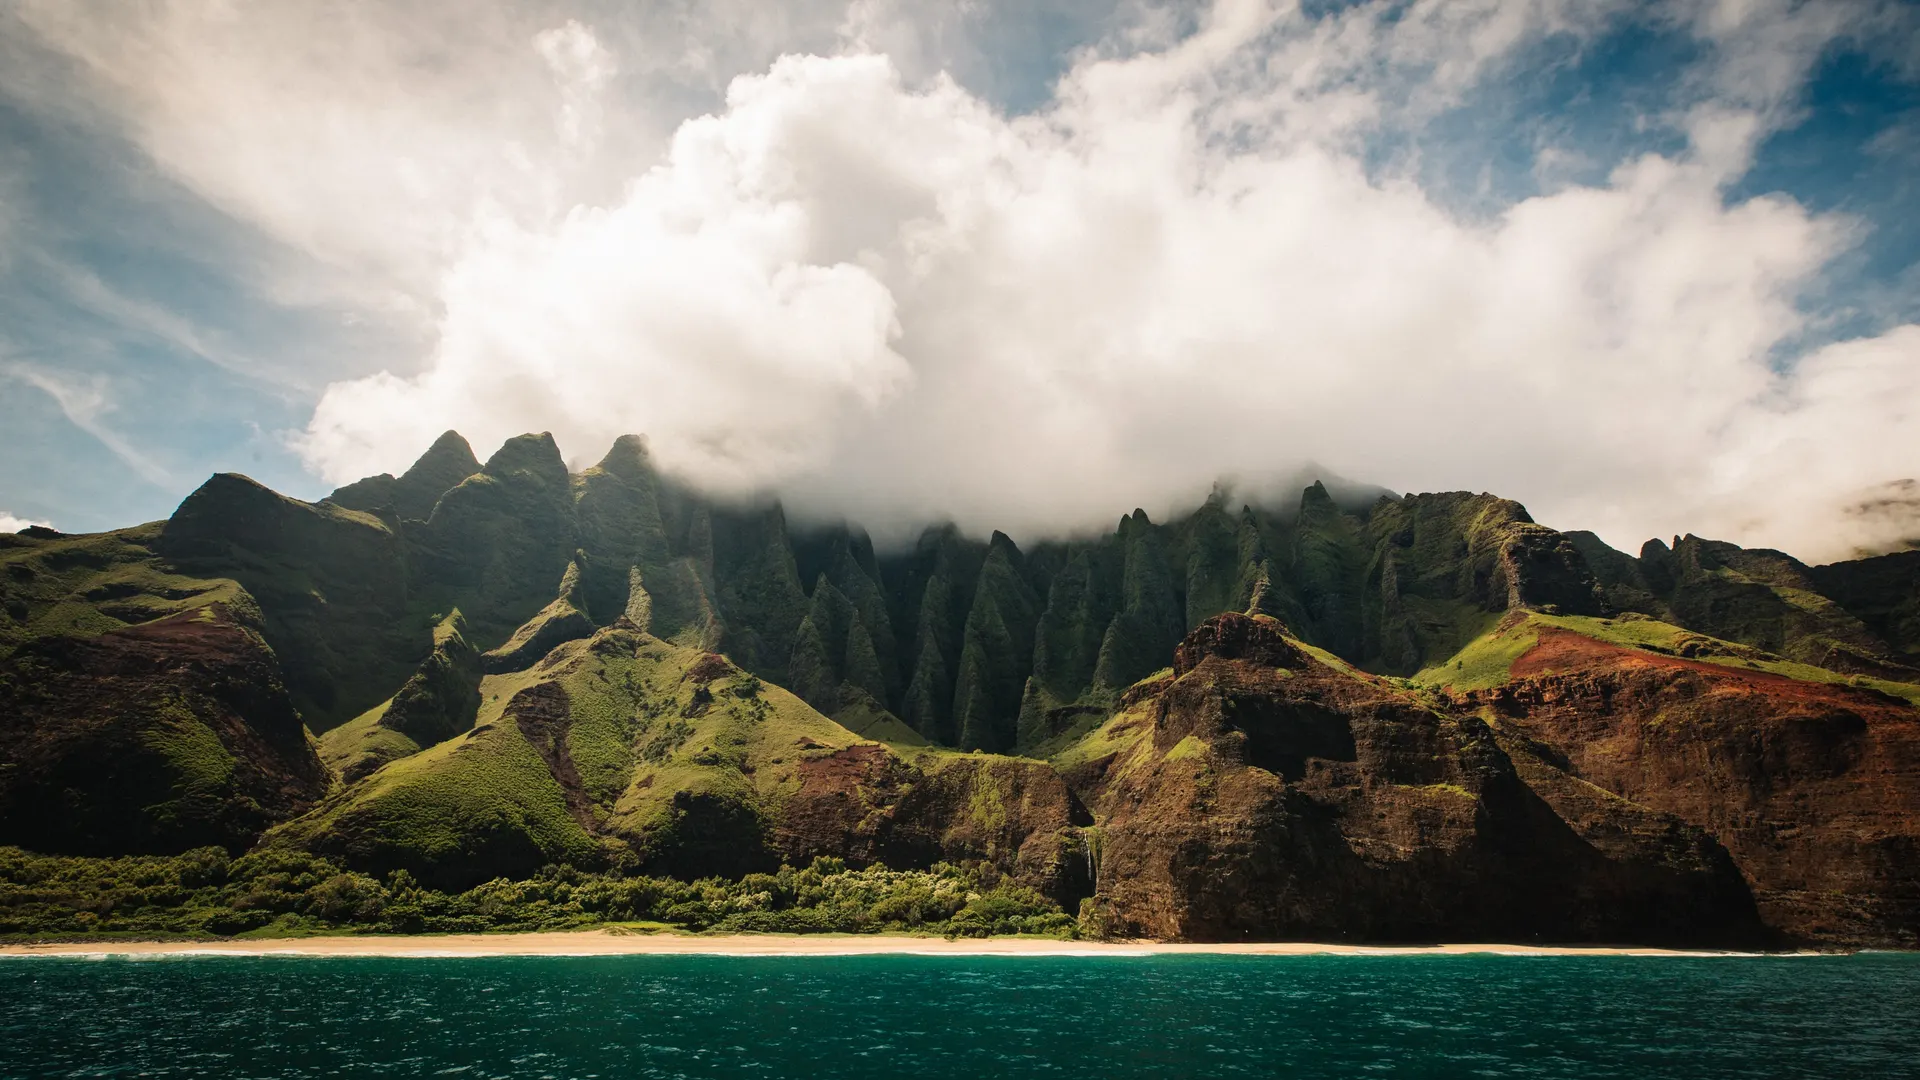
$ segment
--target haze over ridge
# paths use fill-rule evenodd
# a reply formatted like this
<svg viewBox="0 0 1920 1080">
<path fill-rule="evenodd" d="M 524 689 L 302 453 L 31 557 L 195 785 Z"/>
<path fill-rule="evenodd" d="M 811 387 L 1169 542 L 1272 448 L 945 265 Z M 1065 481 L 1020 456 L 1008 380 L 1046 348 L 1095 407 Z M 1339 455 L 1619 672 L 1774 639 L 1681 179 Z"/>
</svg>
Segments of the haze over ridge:
<svg viewBox="0 0 1920 1080">
<path fill-rule="evenodd" d="M 1684 531 L 1783 548 L 1811 561 L 1900 546 L 1919 535 L 1920 324 L 1870 291 L 1823 295 L 1874 222 L 1744 184 L 1771 137 L 1802 124 L 1810 81 L 1838 53 L 1910 86 L 1911 11 L 1894 4 L 1356 4 L 1332 10 L 1231 3 L 1118 9 L 1075 22 L 1058 69 L 1021 81 L 994 67 L 990 17 L 894 4 L 821 5 L 713 47 L 725 10 L 689 9 L 679 25 L 628 21 L 586 4 L 484 16 L 437 40 L 445 12 L 268 8 L 237 14 L 182 3 L 109 22 L 83 6 L 27 3 L 17 14 L 24 56 L 60 68 L 107 129 L 250 238 L 264 304 L 358 320 L 374 349 L 328 366 L 258 348 L 231 356 L 210 336 L 142 314 L 149 330 L 283 388 L 290 439 L 315 488 L 402 468 L 444 428 L 462 430 L 480 454 L 520 431 L 552 430 L 575 468 L 590 464 L 618 434 L 644 432 L 661 466 L 717 492 L 777 491 L 798 512 L 900 533 L 934 519 L 1031 536 L 1106 526 L 1127 508 L 1192 504 L 1221 476 L 1258 486 L 1315 461 L 1332 473 L 1401 490 L 1485 490 L 1516 499 L 1554 527 L 1594 530 L 1620 548 Z M 1521 173 L 1464 193 L 1428 166 L 1447 151 L 1446 123 L 1579 64 L 1635 30 L 1685 43 L 1685 65 L 1649 99 L 1624 102 L 1637 138 L 1603 145 L 1540 126 Z M 6 392 L 41 395 L 122 458 L 150 457 L 115 428 L 112 384 L 12 347 Z"/>
</svg>

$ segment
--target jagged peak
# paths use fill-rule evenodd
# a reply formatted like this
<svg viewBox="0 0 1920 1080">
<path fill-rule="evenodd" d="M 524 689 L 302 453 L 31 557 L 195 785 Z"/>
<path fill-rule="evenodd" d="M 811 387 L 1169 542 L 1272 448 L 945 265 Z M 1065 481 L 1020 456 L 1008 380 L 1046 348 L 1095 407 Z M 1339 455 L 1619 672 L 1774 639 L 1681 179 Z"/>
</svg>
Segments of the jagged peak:
<svg viewBox="0 0 1920 1080">
<path fill-rule="evenodd" d="M 222 492 L 228 490 L 244 491 L 249 493 L 263 492 L 276 498 L 286 498 L 266 485 L 242 473 L 234 472 L 215 472 L 187 498 L 190 499 L 206 493 Z"/>
<path fill-rule="evenodd" d="M 563 481 L 567 474 L 564 460 L 551 433 L 541 432 L 524 434 L 508 439 L 486 462 L 481 471 L 496 478 L 515 472 L 532 473 L 546 479 L 559 478 Z"/>
<path fill-rule="evenodd" d="M 833 584 L 826 571 L 822 571 L 817 574 L 811 596 L 817 600 L 823 597 L 844 599 L 844 593 Z"/>
<path fill-rule="evenodd" d="M 457 473 L 460 479 L 481 471 L 481 465 L 467 440 L 456 431 L 450 429 L 439 436 L 402 476 L 402 480 L 443 476 Z"/>
<path fill-rule="evenodd" d="M 586 552 L 576 550 L 574 557 L 569 560 L 557 590 L 557 599 L 563 600 L 584 610 L 585 604 L 581 591 L 582 577 L 581 565 L 586 559 Z"/>
<path fill-rule="evenodd" d="M 602 471 L 626 479 L 639 479 L 652 477 L 653 469 L 648 443 L 644 436 L 628 434 L 618 437 L 596 467 Z"/>
<path fill-rule="evenodd" d="M 470 444 L 457 430 L 448 429 L 436 438 L 422 457 L 436 456 L 463 455 L 468 458 L 474 458 Z"/>
<path fill-rule="evenodd" d="M 467 623 L 461 610 L 456 605 L 436 624 L 433 633 L 436 648 L 454 637 L 464 638 L 467 632 Z"/>
</svg>

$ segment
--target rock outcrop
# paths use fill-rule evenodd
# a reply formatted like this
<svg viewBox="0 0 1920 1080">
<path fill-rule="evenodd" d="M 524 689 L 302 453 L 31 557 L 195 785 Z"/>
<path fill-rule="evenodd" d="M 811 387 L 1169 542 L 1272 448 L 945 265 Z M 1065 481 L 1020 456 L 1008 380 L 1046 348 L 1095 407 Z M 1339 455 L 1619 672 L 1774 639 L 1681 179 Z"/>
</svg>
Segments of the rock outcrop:
<svg viewBox="0 0 1920 1080">
<path fill-rule="evenodd" d="M 257 623 L 243 601 L 215 604 L 95 636 L 49 635 L 32 640 L 0 665 L 0 842 L 46 852 L 94 855 L 179 852 L 213 844 L 237 853 L 251 846 L 268 826 L 312 808 L 328 783 Z"/>
<path fill-rule="evenodd" d="M 1710 663 L 1612 644 L 1566 631 L 1543 630 L 1537 644 L 1514 663 L 1509 683 L 1466 696 L 1463 707 L 1487 707 L 1500 731 L 1542 746 L 1569 774 L 1622 800 L 1668 813 L 1708 832 L 1729 851 L 1751 887 L 1762 918 L 1793 942 L 1920 948 L 1920 710 L 1911 702 L 1870 688 L 1806 681 L 1728 663 Z"/>
<path fill-rule="evenodd" d="M 1270 619 L 1227 614 L 1210 620 L 1181 643 L 1177 673 L 1096 732 L 1065 767 L 1100 824 L 1096 910 L 1112 932 L 1165 938 L 1366 941 L 1470 940 L 1758 944 L 1769 938 L 1735 864 L 1706 831 L 1664 812 L 1588 789 L 1528 743 L 1504 740 L 1478 716 L 1433 708 L 1382 680 L 1328 665 L 1286 645 L 1281 626 Z"/>
</svg>

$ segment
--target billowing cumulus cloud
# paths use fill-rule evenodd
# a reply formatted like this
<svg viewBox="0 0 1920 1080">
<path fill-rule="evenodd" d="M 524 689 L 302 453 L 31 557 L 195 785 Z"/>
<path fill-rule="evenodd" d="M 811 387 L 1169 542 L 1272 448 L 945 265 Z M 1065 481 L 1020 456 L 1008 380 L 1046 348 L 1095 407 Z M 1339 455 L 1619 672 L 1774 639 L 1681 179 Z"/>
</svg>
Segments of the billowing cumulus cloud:
<svg viewBox="0 0 1920 1080">
<path fill-rule="evenodd" d="M 917 55 L 906 72 L 890 53 L 891 8 L 860 3 L 819 48 L 755 60 L 704 114 L 668 123 L 619 89 L 618 74 L 662 63 L 639 46 L 628 56 L 589 18 L 496 28 L 485 44 L 538 115 L 431 117 L 447 133 L 403 152 L 388 129 L 324 144 L 323 205 L 268 188 L 196 142 L 179 107 L 149 111 L 157 154 L 281 235 L 410 298 L 429 327 L 424 355 L 328 387 L 296 445 L 329 482 L 402 467 L 442 428 L 458 427 L 483 451 L 519 430 L 551 430 L 576 461 L 591 461 L 621 432 L 645 432 L 663 465 L 723 492 L 777 490 L 805 513 L 849 516 L 896 535 L 939 516 L 1028 536 L 1101 525 L 1125 509 L 1191 504 L 1223 475 L 1257 484 L 1308 463 L 1401 490 L 1484 489 L 1519 498 L 1550 525 L 1593 528 L 1620 546 L 1684 530 L 1825 559 L 1920 537 L 1920 326 L 1793 352 L 1813 320 L 1799 301 L 1857 236 L 1858 222 L 1814 213 L 1787 196 L 1729 197 L 1764 135 L 1787 121 L 1810 67 L 1833 39 L 1894 17 L 1881 5 L 1682 4 L 1660 16 L 1697 38 L 1701 59 L 1661 118 L 1678 140 L 1622 158 L 1608 174 L 1468 216 L 1422 185 L 1418 170 L 1369 162 L 1379 133 L 1416 129 L 1543 41 L 1598 35 L 1622 15 L 1616 5 L 1480 0 L 1468 3 L 1363 4 L 1320 17 L 1281 3 L 1222 2 L 1192 20 L 1156 11 L 1074 59 L 1040 108 L 1010 116 Z M 370 189 L 356 171 L 402 160 L 421 183 L 335 232 Z M 349 100 L 342 118 L 370 115 L 374 104 Z M 627 119 L 659 138 L 620 137 Z"/>
</svg>

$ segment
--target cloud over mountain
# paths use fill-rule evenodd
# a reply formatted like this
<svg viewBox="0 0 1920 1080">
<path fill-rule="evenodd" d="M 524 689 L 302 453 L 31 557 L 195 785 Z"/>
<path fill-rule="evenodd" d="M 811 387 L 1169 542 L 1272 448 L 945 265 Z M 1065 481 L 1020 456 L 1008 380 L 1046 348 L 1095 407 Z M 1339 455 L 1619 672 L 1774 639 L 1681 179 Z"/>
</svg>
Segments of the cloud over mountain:
<svg viewBox="0 0 1920 1080">
<path fill-rule="evenodd" d="M 1608 170 L 1475 213 L 1433 189 L 1413 157 L 1381 159 L 1380 147 L 1524 68 L 1548 44 L 1596 40 L 1634 13 L 1624 5 L 1536 2 L 1357 4 L 1330 13 L 1230 0 L 1196 13 L 1156 8 L 1103 29 L 1032 110 L 1012 111 L 972 91 L 909 32 L 933 18 L 914 8 L 860 3 L 818 26 L 718 57 L 642 41 L 591 11 L 487 17 L 434 44 L 418 19 L 305 27 L 343 42 L 351 73 L 321 55 L 249 60 L 250 33 L 285 41 L 299 20 L 166 8 L 168 18 L 115 38 L 42 11 L 41 32 L 100 69 L 117 64 L 136 139 L 199 191 L 330 269 L 318 279 L 362 309 L 419 320 L 424 350 L 328 385 L 296 443 L 308 465 L 332 483 L 402 466 L 444 428 L 460 428 L 482 450 L 521 430 L 552 430 L 568 454 L 590 460 L 622 432 L 645 432 L 662 465 L 722 491 L 778 490 L 799 507 L 901 531 L 935 517 L 1030 534 L 1098 525 L 1118 508 L 1191 502 L 1221 475 L 1257 482 L 1307 463 L 1402 490 L 1482 488 L 1519 498 L 1553 525 L 1592 528 L 1620 546 L 1683 530 L 1828 558 L 1920 537 L 1904 484 L 1920 476 L 1920 325 L 1804 348 L 1821 317 L 1801 302 L 1860 234 L 1859 222 L 1779 194 L 1731 196 L 1762 139 L 1790 122 L 1810 68 L 1836 42 L 1911 32 L 1894 5 L 1678 4 L 1652 17 L 1694 43 L 1690 74 L 1648 124 L 1673 137 L 1623 155 Z M 688 119 L 650 79 L 699 71 L 725 87 L 723 101 Z"/>
</svg>

